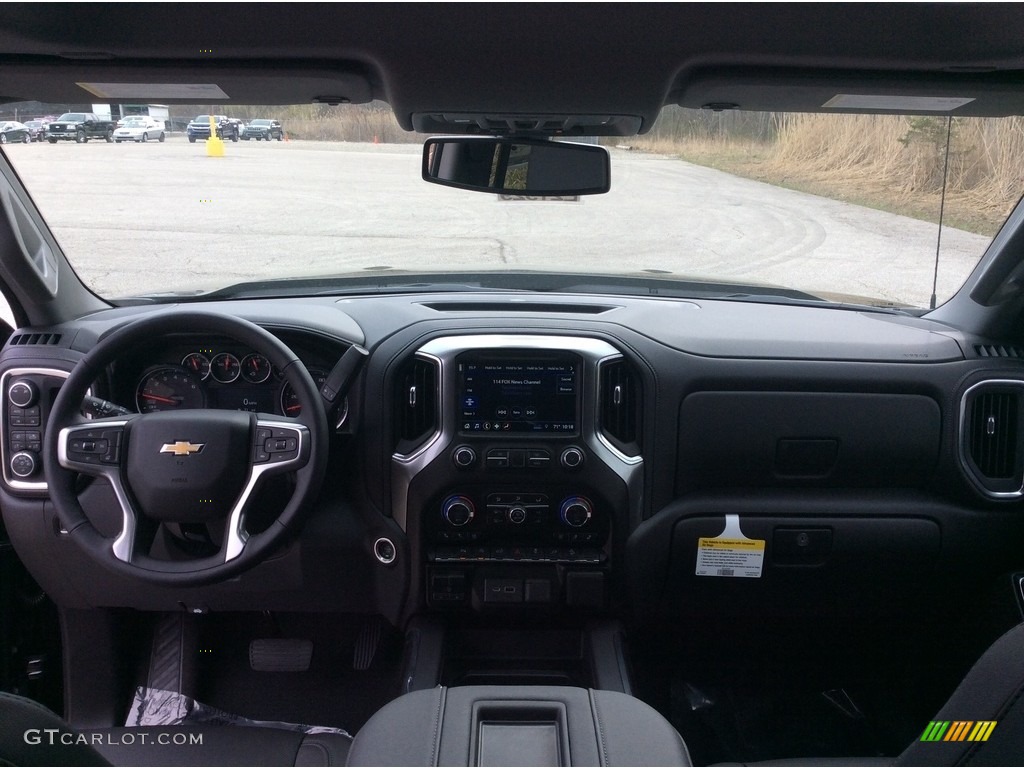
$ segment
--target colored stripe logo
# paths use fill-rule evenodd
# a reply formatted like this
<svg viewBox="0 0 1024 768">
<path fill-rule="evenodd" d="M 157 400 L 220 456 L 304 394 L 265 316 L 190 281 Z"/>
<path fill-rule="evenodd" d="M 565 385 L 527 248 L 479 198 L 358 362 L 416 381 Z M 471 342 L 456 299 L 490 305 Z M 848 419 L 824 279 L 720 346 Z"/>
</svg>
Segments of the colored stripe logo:
<svg viewBox="0 0 1024 768">
<path fill-rule="evenodd" d="M 926 742 L 937 742 L 941 741 L 954 742 L 984 742 L 988 740 L 998 721 L 930 721 L 919 741 Z"/>
</svg>

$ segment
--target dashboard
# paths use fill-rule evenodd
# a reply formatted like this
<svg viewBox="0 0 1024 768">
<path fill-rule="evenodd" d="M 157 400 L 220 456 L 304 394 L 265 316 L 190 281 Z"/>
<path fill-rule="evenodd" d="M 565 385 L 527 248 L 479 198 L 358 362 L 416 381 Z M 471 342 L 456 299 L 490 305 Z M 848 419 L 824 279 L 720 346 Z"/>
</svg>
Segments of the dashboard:
<svg viewBox="0 0 1024 768">
<path fill-rule="evenodd" d="M 941 594 L 963 594 L 1014 566 L 1024 521 L 1018 510 L 1024 479 L 1024 438 L 1020 432 L 1024 366 L 1019 358 L 989 356 L 984 341 L 914 317 L 834 309 L 613 297 L 550 297 L 527 304 L 496 294 L 469 301 L 458 295 L 253 300 L 229 303 L 231 312 L 260 325 L 285 342 L 322 386 L 351 347 L 367 349 L 343 404 L 333 411 L 324 486 L 286 547 L 235 579 L 191 590 L 186 598 L 211 609 L 345 610 L 380 613 L 397 623 L 424 611 L 468 615 L 767 615 L 772 612 L 902 615 Z M 60 532 L 37 461 L 49 410 L 63 378 L 97 341 L 139 315 L 138 308 L 96 314 L 69 325 L 18 333 L 0 355 L 4 516 L 12 538 L 51 591 L 67 604 L 167 609 L 183 602 L 180 591 L 117 577 L 85 558 Z M 141 414 L 188 408 L 253 411 L 286 419 L 297 414 L 284 380 L 257 350 L 219 335 L 187 333 L 156 339 L 120 358 L 95 381 L 93 394 Z M 109 491 L 95 482 L 81 493 L 86 512 L 108 537 L 119 531 Z M 719 562 L 709 554 L 707 540 L 759 542 L 759 564 Z M 24 454 L 35 454 L 36 468 L 24 475 Z M 986 434 L 999 432 L 998 456 Z"/>
</svg>

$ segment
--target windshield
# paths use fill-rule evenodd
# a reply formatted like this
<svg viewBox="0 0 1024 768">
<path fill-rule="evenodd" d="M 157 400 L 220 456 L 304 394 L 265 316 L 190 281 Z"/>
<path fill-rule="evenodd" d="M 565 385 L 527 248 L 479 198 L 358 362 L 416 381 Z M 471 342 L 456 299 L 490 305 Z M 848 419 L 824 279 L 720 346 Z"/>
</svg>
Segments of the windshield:
<svg viewBox="0 0 1024 768">
<path fill-rule="evenodd" d="M 518 287 L 550 286 L 582 290 L 600 276 L 603 288 L 685 295 L 769 296 L 922 309 L 948 298 L 961 286 L 1020 194 L 1024 123 L 1020 118 L 995 119 L 721 112 L 666 108 L 652 131 L 643 136 L 600 140 L 611 154 L 611 192 L 572 199 L 505 198 L 430 185 L 421 180 L 422 136 L 402 132 L 385 104 L 358 106 L 271 107 L 282 116 L 282 141 L 255 142 L 226 134 L 217 139 L 224 156 L 211 156 L 205 140 L 184 132 L 197 107 L 170 107 L 167 140 L 128 150 L 125 144 L 64 142 L 5 150 L 81 279 L 101 296 L 112 299 L 221 291 L 225 296 L 259 289 L 277 293 L 344 292 L 357 277 L 361 285 L 487 283 L 487 276 L 515 274 Z M 149 181 L 151 195 L 124 195 L 128 178 Z M 231 118 L 247 121 L 268 107 L 232 107 Z M 82 194 L 65 194 L 86 181 Z M 551 273 L 571 276 L 552 284 Z M 937 221 L 944 202 L 941 238 Z M 36 105 L 40 115 L 54 108 Z"/>
<path fill-rule="evenodd" d="M 250 122 L 251 125 L 258 126 L 263 126 L 270 125 L 271 120 L 261 119 L 255 119 Z"/>
</svg>

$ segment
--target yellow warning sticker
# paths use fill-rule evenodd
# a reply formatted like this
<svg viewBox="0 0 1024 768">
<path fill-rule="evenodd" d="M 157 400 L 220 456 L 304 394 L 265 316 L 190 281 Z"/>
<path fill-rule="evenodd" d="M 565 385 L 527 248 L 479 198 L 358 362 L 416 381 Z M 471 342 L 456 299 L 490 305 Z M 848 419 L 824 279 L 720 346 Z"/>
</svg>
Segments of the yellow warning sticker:
<svg viewBox="0 0 1024 768">
<path fill-rule="evenodd" d="M 765 546 L 765 540 L 748 539 L 741 537 L 729 537 L 699 538 L 696 563 L 696 575 L 739 578 L 760 578 L 762 574 Z M 728 524 L 725 533 L 738 533 L 738 521 L 731 532 Z"/>
</svg>

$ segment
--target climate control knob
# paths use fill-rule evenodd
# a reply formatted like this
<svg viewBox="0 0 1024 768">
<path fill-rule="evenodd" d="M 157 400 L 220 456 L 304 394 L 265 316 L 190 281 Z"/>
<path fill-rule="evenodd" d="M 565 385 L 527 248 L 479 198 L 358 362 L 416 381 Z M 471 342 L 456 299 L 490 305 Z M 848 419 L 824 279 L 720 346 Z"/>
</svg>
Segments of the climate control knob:
<svg viewBox="0 0 1024 768">
<path fill-rule="evenodd" d="M 27 478 L 36 473 L 38 466 L 37 456 L 32 451 L 20 451 L 12 456 L 10 462 L 10 467 L 13 474 L 19 478 Z"/>
<path fill-rule="evenodd" d="M 30 381 L 21 379 L 12 383 L 8 390 L 8 400 L 15 406 L 21 408 L 27 408 L 32 406 L 37 401 L 38 395 L 38 388 Z"/>
<path fill-rule="evenodd" d="M 560 519 L 568 526 L 577 528 L 586 525 L 592 517 L 593 511 L 592 506 L 586 498 L 578 496 L 566 498 L 563 502 L 560 509 Z"/>
<path fill-rule="evenodd" d="M 452 460 L 456 467 L 463 469 L 467 469 L 473 466 L 476 462 L 477 456 L 475 451 L 470 446 L 459 446 L 452 452 Z"/>
<path fill-rule="evenodd" d="M 474 506 L 471 500 L 464 496 L 451 496 L 445 500 L 442 506 L 442 515 L 447 522 L 453 526 L 458 527 L 464 526 L 472 520 L 475 514 Z"/>
</svg>

